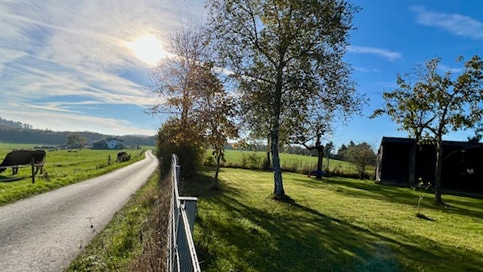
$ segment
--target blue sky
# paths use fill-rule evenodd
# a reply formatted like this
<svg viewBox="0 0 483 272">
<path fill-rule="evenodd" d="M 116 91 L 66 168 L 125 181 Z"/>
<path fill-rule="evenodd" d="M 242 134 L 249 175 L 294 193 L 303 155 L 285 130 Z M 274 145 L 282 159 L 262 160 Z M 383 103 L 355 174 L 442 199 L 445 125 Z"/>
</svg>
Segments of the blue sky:
<svg viewBox="0 0 483 272">
<path fill-rule="evenodd" d="M 64 131 L 91 131 L 114 135 L 137 134 L 154 135 L 163 120 L 162 116 L 154 117 L 145 113 L 148 107 L 161 101 L 152 93 L 150 77 L 153 56 L 159 57 L 148 46 L 157 48 L 166 44 L 168 34 L 182 25 L 200 22 L 205 16 L 203 0 L 114 0 L 92 1 L 87 0 L 65 1 L 50 0 L 42 1 L 31 0 L 19 1 L 0 0 L 0 118 L 32 124 L 34 128 Z M 354 67 L 353 77 L 360 93 L 366 94 L 370 101 L 363 111 L 363 116 L 355 117 L 346 125 L 336 124 L 334 133 L 328 139 L 339 145 L 349 141 L 360 142 L 365 141 L 375 147 L 379 145 L 382 136 L 406 136 L 405 132 L 398 131 L 397 126 L 386 117 L 371 119 L 367 118 L 376 108 L 383 105 L 382 92 L 395 87 L 396 74 L 410 72 L 413 66 L 433 57 L 443 58 L 441 73 L 452 68 L 456 73 L 462 66 L 454 62 L 458 54 L 468 58 L 475 54 L 482 55 L 483 35 L 483 0 L 412 0 L 402 1 L 372 0 L 368 1 L 352 0 L 354 4 L 361 6 L 362 10 L 355 15 L 354 24 L 357 30 L 352 31 L 346 60 Z M 449 134 L 445 139 L 466 140 L 471 131 Z"/>
</svg>

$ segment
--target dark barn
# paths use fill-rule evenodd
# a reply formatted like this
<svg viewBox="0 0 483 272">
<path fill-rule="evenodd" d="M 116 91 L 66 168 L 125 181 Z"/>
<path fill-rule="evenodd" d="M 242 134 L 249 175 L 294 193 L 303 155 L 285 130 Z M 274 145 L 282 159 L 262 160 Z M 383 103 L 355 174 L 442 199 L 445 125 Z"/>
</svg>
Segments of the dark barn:
<svg viewBox="0 0 483 272">
<path fill-rule="evenodd" d="M 477 193 L 483 193 L 483 143 L 448 141 L 443 141 L 442 188 L 452 190 L 465 191 Z M 388 137 L 383 137 L 377 156 L 376 179 L 383 183 L 404 186 L 408 186 L 410 150 L 415 139 Z M 425 182 L 429 182 L 434 185 L 435 157 L 435 147 L 431 144 L 419 144 L 416 149 L 416 163 L 415 176 L 416 180 L 422 179 Z"/>
</svg>

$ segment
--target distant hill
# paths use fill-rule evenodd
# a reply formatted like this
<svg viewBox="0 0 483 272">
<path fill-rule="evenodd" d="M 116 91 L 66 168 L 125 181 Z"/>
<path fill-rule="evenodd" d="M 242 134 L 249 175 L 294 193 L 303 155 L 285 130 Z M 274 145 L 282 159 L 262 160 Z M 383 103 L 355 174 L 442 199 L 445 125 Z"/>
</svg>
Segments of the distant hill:
<svg viewBox="0 0 483 272">
<path fill-rule="evenodd" d="M 77 134 L 87 139 L 89 143 L 103 139 L 113 137 L 113 135 L 108 135 L 92 132 L 71 132 L 67 131 L 57 132 L 50 130 L 31 129 L 30 126 L 17 122 L 9 123 L 9 126 L 3 125 L 5 122 L 0 123 L 0 142 L 9 143 L 37 144 L 48 145 L 61 145 L 66 144 L 68 135 Z M 114 136 L 117 138 L 122 140 L 126 146 L 135 145 L 144 145 L 155 146 L 155 136 L 125 135 L 127 136 Z M 0 118 L 2 122 L 5 120 Z"/>
<path fill-rule="evenodd" d="M 0 126 L 2 126 L 12 128 L 26 128 L 31 129 L 33 128 L 32 125 L 14 121 L 4 119 L 0 117 Z"/>
</svg>

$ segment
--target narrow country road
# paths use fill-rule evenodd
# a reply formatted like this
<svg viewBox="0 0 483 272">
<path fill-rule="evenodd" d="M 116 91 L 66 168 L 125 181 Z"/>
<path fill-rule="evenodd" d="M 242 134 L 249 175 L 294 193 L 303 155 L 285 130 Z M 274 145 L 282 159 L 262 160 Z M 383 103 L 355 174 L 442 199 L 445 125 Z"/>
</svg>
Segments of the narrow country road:
<svg viewBox="0 0 483 272">
<path fill-rule="evenodd" d="M 63 271 L 76 256 L 90 241 L 109 222 L 113 216 L 146 181 L 157 167 L 158 161 L 148 150 L 145 159 L 108 174 L 10 204 L 0 208 L 0 271 L 5 272 L 12 271 Z"/>
</svg>

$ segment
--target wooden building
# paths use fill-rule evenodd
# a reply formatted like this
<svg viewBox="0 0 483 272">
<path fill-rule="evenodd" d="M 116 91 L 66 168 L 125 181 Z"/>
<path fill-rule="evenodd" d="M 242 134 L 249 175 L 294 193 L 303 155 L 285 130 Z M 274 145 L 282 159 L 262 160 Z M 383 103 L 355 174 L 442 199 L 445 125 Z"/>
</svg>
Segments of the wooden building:
<svg viewBox="0 0 483 272">
<path fill-rule="evenodd" d="M 441 184 L 443 189 L 483 193 L 483 144 L 481 143 L 450 141 L 443 141 L 443 148 L 442 179 Z M 386 184 L 392 184 L 402 186 L 408 186 L 410 151 L 415 139 L 388 137 L 383 137 L 377 155 L 376 176 L 376 180 Z M 416 166 L 415 173 L 416 183 L 420 178 L 424 182 L 434 184 L 434 178 L 436 155 L 434 144 L 418 144 L 416 150 Z"/>
</svg>

